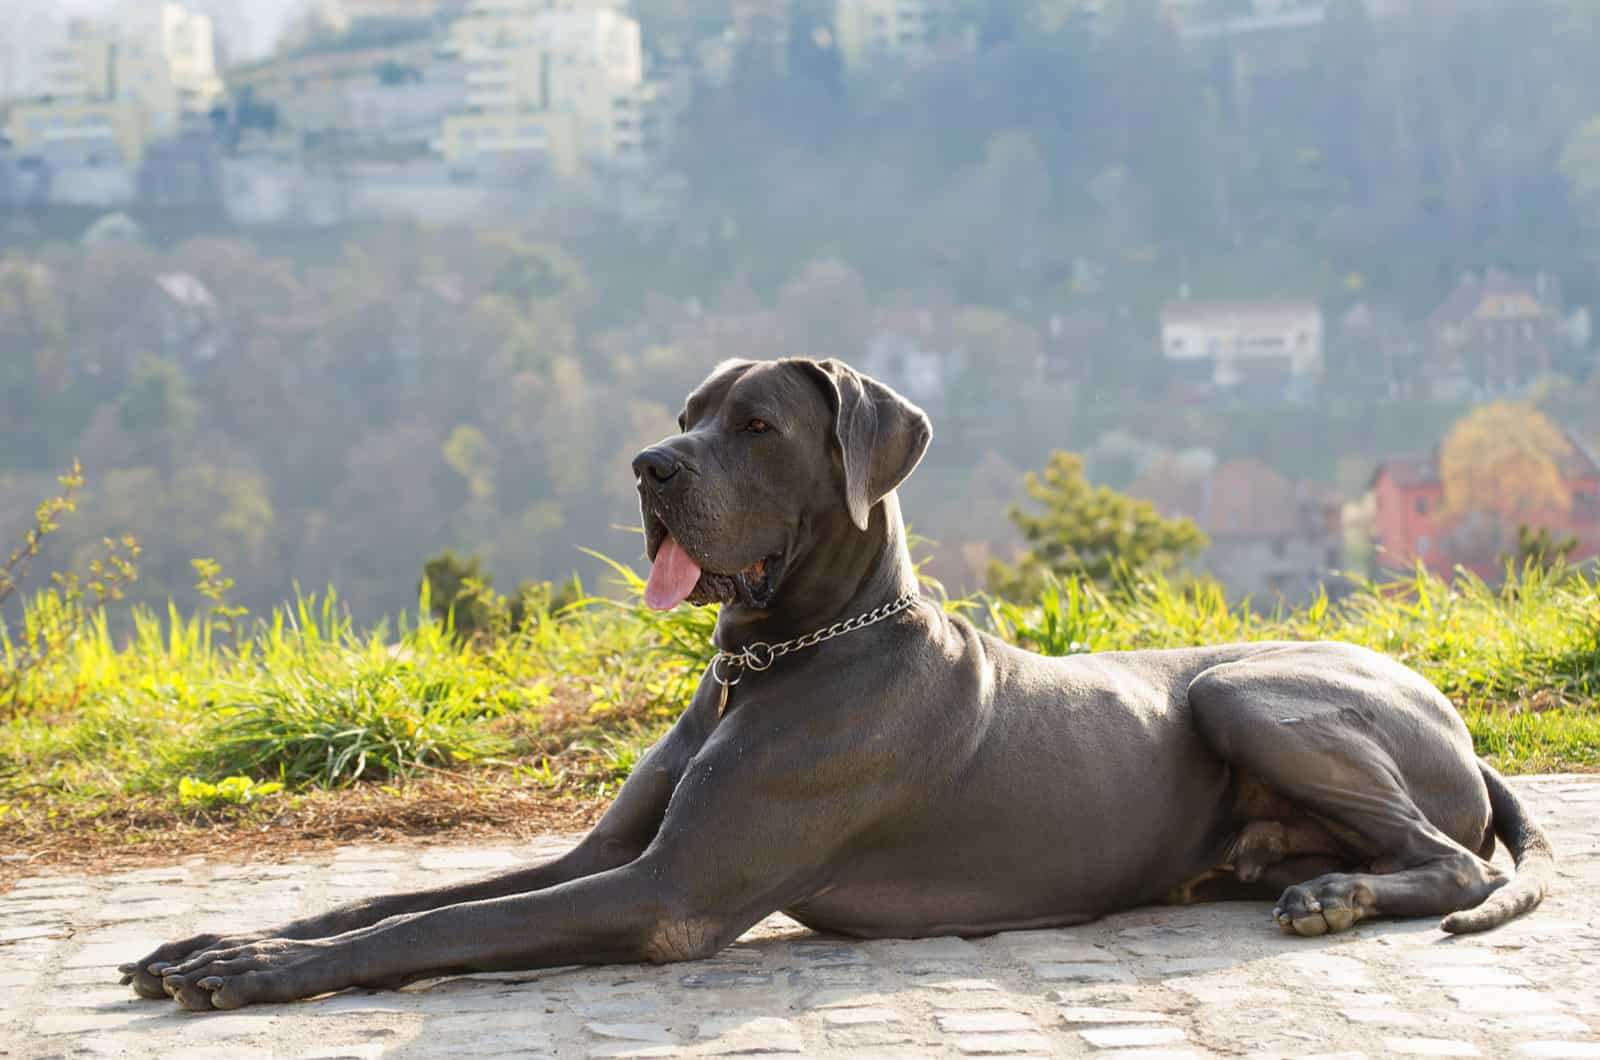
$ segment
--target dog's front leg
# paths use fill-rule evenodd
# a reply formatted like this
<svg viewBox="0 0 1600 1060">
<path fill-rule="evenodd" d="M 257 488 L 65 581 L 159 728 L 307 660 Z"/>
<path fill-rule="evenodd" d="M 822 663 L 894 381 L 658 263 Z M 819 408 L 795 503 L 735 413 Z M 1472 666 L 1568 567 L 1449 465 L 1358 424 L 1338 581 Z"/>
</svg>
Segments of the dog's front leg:
<svg viewBox="0 0 1600 1060">
<path fill-rule="evenodd" d="M 168 943 L 119 969 L 124 982 L 145 998 L 163 999 L 167 996 L 164 972 L 209 952 L 238 950 L 256 943 L 327 940 L 394 918 L 458 904 L 512 896 L 559 885 L 625 865 L 643 852 L 657 833 L 673 791 L 687 763 L 700 748 L 715 720 L 715 705 L 703 688 L 691 707 L 668 734 L 645 754 L 600 822 L 577 847 L 551 862 L 478 880 L 363 900 L 272 928 L 244 933 L 197 935 Z"/>
<path fill-rule="evenodd" d="M 540 968 L 577 964 L 684 960 L 710 955 L 760 918 L 746 905 L 740 914 L 722 915 L 699 908 L 661 875 L 661 868 L 647 856 L 624 867 L 528 894 L 473 902 L 399 916 L 331 938 L 308 940 L 267 939 L 232 948 L 207 951 L 165 971 L 165 990 L 190 1010 L 233 1009 L 248 1004 L 289 1001 L 362 985 L 391 985 L 442 974 Z"/>
</svg>

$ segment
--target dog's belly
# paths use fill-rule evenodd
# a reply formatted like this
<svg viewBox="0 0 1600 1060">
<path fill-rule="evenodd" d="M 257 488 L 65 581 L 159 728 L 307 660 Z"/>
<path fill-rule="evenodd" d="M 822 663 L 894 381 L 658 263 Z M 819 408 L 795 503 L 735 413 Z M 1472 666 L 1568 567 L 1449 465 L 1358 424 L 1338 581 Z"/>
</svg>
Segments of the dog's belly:
<svg viewBox="0 0 1600 1060">
<path fill-rule="evenodd" d="M 798 922 L 816 931 L 862 938 L 916 938 L 983 935 L 997 932 L 1070 926 L 1094 920 L 1099 914 L 1047 910 L 1028 915 L 1011 908 L 990 908 L 987 903 L 975 903 L 968 907 L 960 894 L 919 890 L 902 893 L 877 889 L 870 896 L 862 892 L 832 894 L 783 911 Z"/>
<path fill-rule="evenodd" d="M 1209 821 L 1225 814 L 1227 798 L 1219 798 L 1215 813 L 1193 811 L 1158 821 L 1131 814 L 1114 833 L 1067 813 L 996 823 L 949 813 L 936 828 L 908 828 L 877 846 L 865 845 L 833 868 L 831 881 L 815 895 L 785 912 L 809 927 L 864 937 L 912 937 L 977 934 L 1081 923 L 1117 910 L 1158 901 L 1216 861 L 1215 844 L 1204 833 L 1220 834 Z"/>
<path fill-rule="evenodd" d="M 1227 766 L 1208 755 L 1176 750 L 1147 758 L 1160 782 L 1120 797 L 1081 777 L 1073 800 L 1037 801 L 1059 791 L 1026 791 L 1025 775 L 983 788 L 887 824 L 881 832 L 866 837 L 832 868 L 824 888 L 786 912 L 809 927 L 865 937 L 975 934 L 1080 923 L 1114 911 L 1165 900 L 1168 895 L 1215 864 L 1231 833 L 1231 781 Z"/>
<path fill-rule="evenodd" d="M 936 784 L 925 774 L 917 801 L 891 813 L 842 853 L 815 894 L 785 911 L 813 928 L 869 937 L 972 934 L 1077 923 L 1121 909 L 1160 901 L 1215 865 L 1235 831 L 1232 770 L 1197 734 L 1184 695 L 1189 679 L 1209 660 L 1177 653 L 1133 671 L 1117 659 L 1060 661 L 1027 657 L 997 679 L 993 712 L 978 726 L 983 736 L 970 756 L 949 762 L 949 772 Z M 951 725 L 962 709 L 944 705 L 944 722 Z"/>
</svg>

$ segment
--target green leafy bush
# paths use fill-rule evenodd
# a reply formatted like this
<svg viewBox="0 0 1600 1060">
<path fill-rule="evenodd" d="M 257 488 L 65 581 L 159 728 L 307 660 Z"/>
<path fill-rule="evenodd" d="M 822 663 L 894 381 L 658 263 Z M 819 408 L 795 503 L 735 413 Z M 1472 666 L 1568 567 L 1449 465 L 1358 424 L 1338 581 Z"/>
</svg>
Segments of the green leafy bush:
<svg viewBox="0 0 1600 1060">
<path fill-rule="evenodd" d="M 276 782 L 259 783 L 247 776 L 230 776 L 216 783 L 209 782 L 186 776 L 180 780 L 178 790 L 179 802 L 182 807 L 210 810 L 230 806 L 245 806 L 283 790 L 284 784 Z"/>
</svg>

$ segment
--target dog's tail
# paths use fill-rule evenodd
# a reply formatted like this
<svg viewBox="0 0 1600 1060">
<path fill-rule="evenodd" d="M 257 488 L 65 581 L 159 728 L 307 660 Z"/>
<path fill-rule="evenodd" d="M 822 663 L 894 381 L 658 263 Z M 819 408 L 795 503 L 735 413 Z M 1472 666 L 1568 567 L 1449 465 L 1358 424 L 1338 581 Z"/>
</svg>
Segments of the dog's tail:
<svg viewBox="0 0 1600 1060">
<path fill-rule="evenodd" d="M 1487 930 L 1534 909 L 1548 893 L 1554 873 L 1554 854 L 1546 834 L 1530 816 L 1525 806 L 1496 771 L 1480 760 L 1479 767 L 1489 795 L 1494 832 L 1511 852 L 1516 868 L 1515 876 L 1476 907 L 1450 914 L 1441 921 L 1442 930 L 1452 933 L 1469 933 Z"/>
</svg>

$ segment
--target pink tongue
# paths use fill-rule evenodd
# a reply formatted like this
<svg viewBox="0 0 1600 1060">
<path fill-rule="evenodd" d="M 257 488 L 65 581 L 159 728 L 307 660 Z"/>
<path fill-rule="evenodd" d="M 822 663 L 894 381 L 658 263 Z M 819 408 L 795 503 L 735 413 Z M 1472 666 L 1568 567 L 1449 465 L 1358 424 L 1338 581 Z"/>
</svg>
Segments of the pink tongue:
<svg viewBox="0 0 1600 1060">
<path fill-rule="evenodd" d="M 702 571 L 698 566 L 669 534 L 661 541 L 644 593 L 645 603 L 653 609 L 661 611 L 670 610 L 686 599 L 695 587 Z"/>
</svg>

